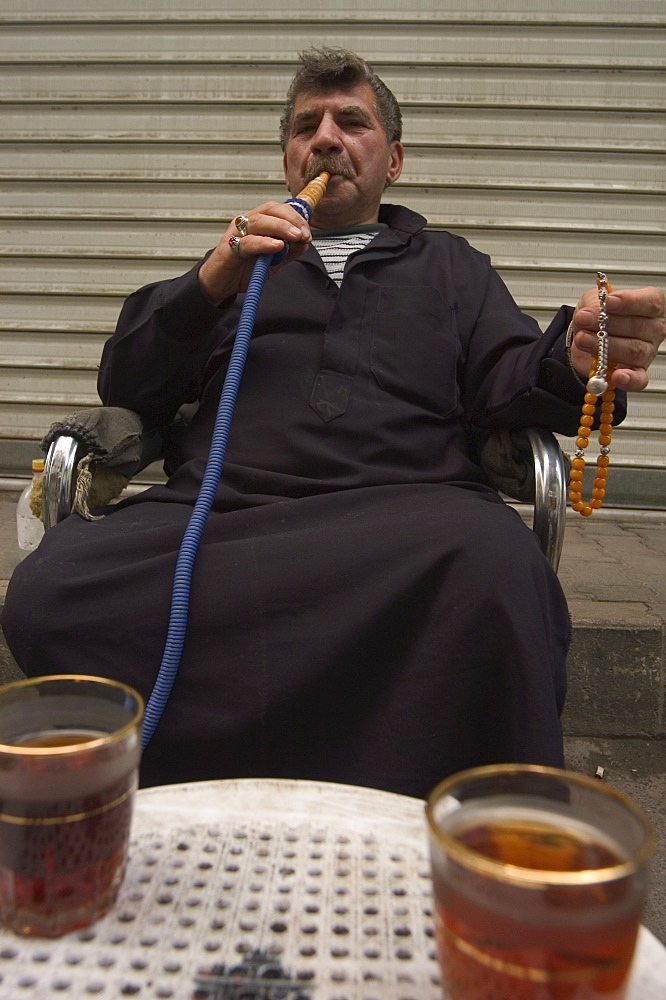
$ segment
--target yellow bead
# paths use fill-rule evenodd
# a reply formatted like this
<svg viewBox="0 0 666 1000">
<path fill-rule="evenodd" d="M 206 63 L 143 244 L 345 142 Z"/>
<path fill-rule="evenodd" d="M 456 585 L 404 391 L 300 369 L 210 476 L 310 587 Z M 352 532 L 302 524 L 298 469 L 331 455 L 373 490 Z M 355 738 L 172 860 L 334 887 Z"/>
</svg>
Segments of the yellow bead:
<svg viewBox="0 0 666 1000">
<path fill-rule="evenodd" d="M 596 479 L 606 480 L 608 474 L 608 470 L 603 467 L 598 465 L 596 471 Z"/>
<path fill-rule="evenodd" d="M 584 449 L 588 447 L 589 443 L 587 437 L 578 437 L 575 443 L 577 449 Z"/>
<path fill-rule="evenodd" d="M 614 402 L 615 390 L 613 389 L 609 389 L 602 394 L 601 398 L 603 403 L 608 402 Z"/>
<path fill-rule="evenodd" d="M 609 402 L 602 402 L 601 407 L 601 413 L 613 413 L 615 408 L 613 402 L 607 401 Z"/>
<path fill-rule="evenodd" d="M 611 424 L 606 421 L 601 421 L 599 428 L 599 432 L 608 435 L 612 434 L 613 428 Z"/>
<path fill-rule="evenodd" d="M 592 497 L 595 499 L 603 500 L 605 493 L 605 488 L 600 488 L 596 487 L 592 491 Z"/>
<path fill-rule="evenodd" d="M 572 469 L 580 470 L 584 469 L 585 465 L 585 460 L 581 458 L 574 458 L 571 463 Z"/>
<path fill-rule="evenodd" d="M 585 415 L 593 415 L 596 411 L 596 406 L 587 403 L 582 406 L 582 413 Z"/>
<path fill-rule="evenodd" d="M 597 459 L 597 467 L 608 467 L 610 463 L 610 457 L 607 455 L 599 455 Z"/>
<path fill-rule="evenodd" d="M 580 511 L 581 515 L 586 517 L 591 515 L 593 511 L 592 512 L 592 507 L 588 505 L 583 505 L 582 509 Z"/>
<path fill-rule="evenodd" d="M 578 482 L 582 481 L 583 477 L 583 471 L 578 469 L 572 469 L 570 473 L 570 482 Z"/>
<path fill-rule="evenodd" d="M 612 439 L 610 435 L 602 435 L 600 434 L 598 439 L 600 446 L 606 447 L 611 444 Z"/>
<path fill-rule="evenodd" d="M 597 398 L 594 394 L 586 392 L 584 396 L 584 404 L 590 405 L 596 404 Z"/>
<path fill-rule="evenodd" d="M 597 509 L 601 508 L 603 504 L 601 499 L 592 499 L 590 502 L 590 507 L 594 508 L 592 509 Z"/>
<path fill-rule="evenodd" d="M 578 500 L 578 501 L 572 503 L 572 509 L 578 512 L 582 512 L 583 509 L 585 505 L 581 502 L 583 501 Z"/>
<path fill-rule="evenodd" d="M 583 415 L 580 419 L 580 426 L 591 427 L 594 421 L 593 416 L 589 415 Z"/>
<path fill-rule="evenodd" d="M 590 427 L 580 426 L 578 430 L 579 437 L 580 436 L 585 438 L 589 437 L 590 433 Z"/>
</svg>

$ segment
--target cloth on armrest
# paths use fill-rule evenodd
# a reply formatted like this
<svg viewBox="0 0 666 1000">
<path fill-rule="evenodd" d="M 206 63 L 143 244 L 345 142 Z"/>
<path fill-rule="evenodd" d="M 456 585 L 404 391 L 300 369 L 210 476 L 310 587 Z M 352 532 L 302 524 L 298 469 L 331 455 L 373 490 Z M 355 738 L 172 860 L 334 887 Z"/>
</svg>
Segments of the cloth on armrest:
<svg viewBox="0 0 666 1000">
<path fill-rule="evenodd" d="M 119 496 L 133 475 L 146 464 L 144 427 L 140 416 L 133 411 L 119 407 L 96 407 L 78 411 L 51 425 L 41 444 L 42 451 L 47 452 L 52 442 L 62 436 L 74 437 L 85 449 L 85 453 L 78 463 L 76 487 L 72 510 L 89 520 L 96 519 L 89 509 L 107 504 Z"/>
<path fill-rule="evenodd" d="M 530 444 L 526 437 L 518 431 L 507 429 L 500 429 L 489 434 L 479 449 L 480 462 L 493 486 L 501 492 L 520 502 L 533 503 L 536 491 L 534 457 Z"/>
</svg>

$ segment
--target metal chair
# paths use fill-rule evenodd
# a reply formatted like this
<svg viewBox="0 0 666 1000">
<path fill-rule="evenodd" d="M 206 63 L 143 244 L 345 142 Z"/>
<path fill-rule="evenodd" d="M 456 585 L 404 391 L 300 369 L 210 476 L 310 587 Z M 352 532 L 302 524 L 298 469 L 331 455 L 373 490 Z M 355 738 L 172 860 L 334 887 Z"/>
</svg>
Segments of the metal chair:
<svg viewBox="0 0 666 1000">
<path fill-rule="evenodd" d="M 522 502 L 531 502 L 534 508 L 532 528 L 546 557 L 557 572 L 564 538 L 568 471 L 566 460 L 553 434 L 545 428 L 534 427 L 521 430 L 496 432 L 490 435 L 481 451 L 481 463 L 492 484 L 505 495 Z M 76 484 L 79 460 L 89 452 L 89 444 L 69 434 L 61 434 L 51 441 L 46 456 L 42 492 L 43 521 L 47 530 L 71 513 Z M 135 474 L 163 456 L 165 437 L 153 431 L 143 436 L 141 442 L 141 454 Z M 487 461 L 490 450 L 493 454 L 493 462 Z"/>
</svg>

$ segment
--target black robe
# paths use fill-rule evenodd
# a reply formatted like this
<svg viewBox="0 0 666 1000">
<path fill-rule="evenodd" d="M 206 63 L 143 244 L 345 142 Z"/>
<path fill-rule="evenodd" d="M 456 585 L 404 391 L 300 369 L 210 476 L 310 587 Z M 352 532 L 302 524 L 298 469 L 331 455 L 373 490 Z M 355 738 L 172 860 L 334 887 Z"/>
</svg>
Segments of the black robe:
<svg viewBox="0 0 666 1000">
<path fill-rule="evenodd" d="M 385 205 L 379 218 L 390 226 L 348 261 L 341 288 L 329 279 L 314 248 L 270 278 L 262 296 L 229 437 L 225 464 L 194 567 L 188 629 L 179 673 L 162 719 L 143 757 L 142 783 L 248 776 L 297 777 L 362 784 L 419 796 L 455 769 L 495 761 L 563 762 L 560 724 L 570 623 L 561 587 L 530 531 L 490 486 L 475 457 L 476 435 L 489 427 L 542 424 L 564 433 L 575 433 L 583 389 L 564 361 L 562 339 L 572 310 L 563 308 L 545 334 L 519 310 L 487 259 L 458 237 L 424 231 L 425 220 L 404 208 Z M 3 623 L 12 651 L 25 673 L 82 672 L 119 678 L 149 696 L 163 653 L 177 552 L 202 478 L 242 296 L 212 308 L 198 291 L 197 267 L 181 278 L 149 286 L 129 297 L 103 356 L 99 384 L 103 403 L 135 408 L 150 427 L 168 423 L 182 403 L 199 400 L 197 414 L 169 453 L 170 481 L 123 502 L 102 520 L 88 523 L 73 515 L 48 532 L 38 550 L 19 566 L 10 584 Z"/>
</svg>

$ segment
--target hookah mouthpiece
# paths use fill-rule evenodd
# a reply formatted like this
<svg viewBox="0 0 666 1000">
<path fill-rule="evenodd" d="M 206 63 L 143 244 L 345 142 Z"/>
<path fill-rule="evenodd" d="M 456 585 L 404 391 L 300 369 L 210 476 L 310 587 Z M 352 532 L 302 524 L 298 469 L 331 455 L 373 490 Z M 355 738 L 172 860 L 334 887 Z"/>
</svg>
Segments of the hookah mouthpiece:
<svg viewBox="0 0 666 1000">
<path fill-rule="evenodd" d="M 297 198 L 307 202 L 313 212 L 325 192 L 327 185 L 331 175 L 328 172 L 324 171 L 307 184 L 305 188 L 297 195 Z"/>
</svg>

